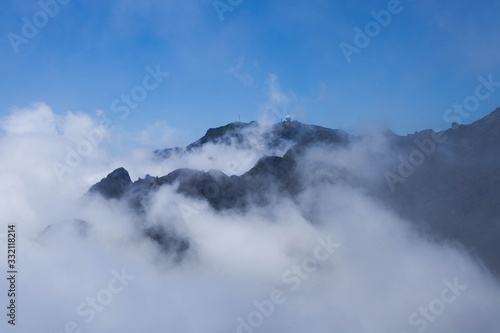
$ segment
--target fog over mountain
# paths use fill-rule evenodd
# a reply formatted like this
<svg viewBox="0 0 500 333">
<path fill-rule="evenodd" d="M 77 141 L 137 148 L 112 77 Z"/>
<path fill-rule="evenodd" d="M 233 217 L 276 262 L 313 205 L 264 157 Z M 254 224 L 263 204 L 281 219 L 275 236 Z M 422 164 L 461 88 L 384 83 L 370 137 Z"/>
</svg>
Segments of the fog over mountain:
<svg viewBox="0 0 500 333">
<path fill-rule="evenodd" d="M 58 118 L 47 105 L 37 103 L 30 108 L 17 110 L 1 121 L 0 206 L 4 220 L 18 225 L 19 269 L 19 316 L 31 319 L 18 322 L 20 331 L 71 332 L 337 332 L 497 332 L 500 325 L 500 156 L 500 108 L 479 121 L 439 131 L 425 130 L 403 137 L 375 127 L 359 135 L 294 121 L 235 123 L 208 130 L 199 140 L 185 147 L 163 147 L 157 150 L 137 149 L 121 157 L 111 154 L 105 149 L 108 135 L 104 125 L 84 114 L 70 112 Z"/>
</svg>

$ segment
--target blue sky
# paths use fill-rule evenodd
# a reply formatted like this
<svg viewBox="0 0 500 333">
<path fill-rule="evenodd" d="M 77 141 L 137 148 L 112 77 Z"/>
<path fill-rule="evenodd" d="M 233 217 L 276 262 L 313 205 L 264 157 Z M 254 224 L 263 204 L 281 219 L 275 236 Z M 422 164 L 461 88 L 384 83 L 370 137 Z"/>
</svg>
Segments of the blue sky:
<svg viewBox="0 0 500 333">
<path fill-rule="evenodd" d="M 371 11 L 387 10 L 396 1 L 296 1 L 220 0 L 219 7 L 231 8 L 220 16 L 211 0 L 91 1 L 64 0 L 52 17 L 48 15 L 45 25 L 40 2 L 4 0 L 0 14 L 3 40 L 0 44 L 1 69 L 0 116 L 6 116 L 15 107 L 25 108 L 34 102 L 44 102 L 58 114 L 64 114 L 69 110 L 97 117 L 97 110 L 104 111 L 122 133 L 133 133 L 156 125 L 178 130 L 181 145 L 199 138 L 210 127 L 220 126 L 236 120 L 251 121 L 265 114 L 277 121 L 280 114 L 291 114 L 299 121 L 352 131 L 374 122 L 385 125 L 400 135 L 428 128 L 445 128 L 451 125 L 442 120 L 445 111 L 474 93 L 480 76 L 500 81 L 500 2 L 406 0 L 399 2 L 397 14 L 391 14 L 391 21 L 371 38 L 369 45 L 352 55 L 349 64 L 339 45 L 343 42 L 354 45 L 354 26 L 364 30 L 373 18 Z M 123 120 L 112 109 L 112 103 L 141 84 L 149 70 L 158 67 L 168 74 Z M 500 88 L 496 88 L 463 123 L 469 123 L 486 115 L 500 105 Z M 34 14 L 40 27 L 33 37 L 25 38 L 22 30 L 26 22 L 34 23 Z M 12 43 L 12 33 L 24 38 L 24 43 Z M 42 0 L 43 4 L 56 0 Z"/>
</svg>

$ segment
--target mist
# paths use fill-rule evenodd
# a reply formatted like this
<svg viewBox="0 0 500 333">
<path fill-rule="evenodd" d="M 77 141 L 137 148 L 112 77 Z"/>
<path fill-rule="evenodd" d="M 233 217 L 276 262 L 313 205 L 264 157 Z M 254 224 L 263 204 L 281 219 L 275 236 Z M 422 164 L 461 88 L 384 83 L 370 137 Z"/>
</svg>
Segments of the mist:
<svg viewBox="0 0 500 333">
<path fill-rule="evenodd" d="M 18 325 L 8 330 L 24 332 L 135 332 L 139 331 L 206 332 L 371 332 L 495 332 L 499 326 L 500 296 L 499 284 L 486 267 L 456 242 L 437 240 L 381 203 L 361 184 L 378 184 L 389 163 L 386 159 L 390 146 L 383 131 L 371 133 L 349 145 L 332 149 L 320 146 L 309 149 L 298 168 L 305 188 L 295 199 L 269 188 L 270 205 L 251 204 L 245 209 L 214 210 L 205 200 L 188 197 L 177 192 L 178 184 L 162 186 L 148 197 L 144 212 L 138 213 L 124 201 L 87 194 L 88 189 L 114 169 L 124 166 L 134 181 L 147 175 L 162 176 L 182 167 L 206 171 L 214 169 L 230 175 L 240 175 L 248 171 L 264 156 L 283 156 L 291 146 L 287 143 L 272 150 L 261 139 L 269 123 L 245 130 L 245 145 L 207 144 L 200 148 L 161 159 L 150 149 L 136 149 L 123 154 L 110 153 L 106 144 L 111 136 L 103 124 L 83 113 L 71 112 L 59 117 L 46 104 L 38 103 L 28 108 L 14 110 L 1 121 L 0 154 L 0 206 L 3 234 L 9 224 L 16 224 L 18 241 Z M 190 246 L 179 256 L 164 249 L 144 233 L 147 228 L 160 226 L 171 235 L 186 240 Z M 68 146 L 76 153 L 83 140 L 91 143 L 85 154 L 68 166 Z M 338 174 L 348 174 L 347 181 L 336 181 Z"/>
</svg>

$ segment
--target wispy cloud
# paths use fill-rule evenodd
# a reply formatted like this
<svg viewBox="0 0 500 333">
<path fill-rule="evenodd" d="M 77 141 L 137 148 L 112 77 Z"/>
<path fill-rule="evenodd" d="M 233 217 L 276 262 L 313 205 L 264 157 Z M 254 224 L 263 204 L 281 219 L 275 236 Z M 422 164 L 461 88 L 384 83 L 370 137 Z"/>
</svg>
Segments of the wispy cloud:
<svg viewBox="0 0 500 333">
<path fill-rule="evenodd" d="M 235 64 L 235 65 L 228 69 L 227 72 L 228 73 L 232 75 L 239 80 L 245 85 L 247 86 L 252 84 L 253 83 L 253 79 L 252 75 L 242 69 L 245 63 L 245 56 L 241 56 L 236 59 Z"/>
</svg>

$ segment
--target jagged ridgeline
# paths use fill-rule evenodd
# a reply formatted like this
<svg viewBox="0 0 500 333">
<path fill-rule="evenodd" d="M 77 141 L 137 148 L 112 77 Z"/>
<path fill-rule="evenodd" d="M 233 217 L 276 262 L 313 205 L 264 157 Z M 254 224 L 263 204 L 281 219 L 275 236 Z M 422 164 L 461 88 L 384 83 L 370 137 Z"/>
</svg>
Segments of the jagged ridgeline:
<svg viewBox="0 0 500 333">
<path fill-rule="evenodd" d="M 335 160 L 336 152 L 349 149 L 366 142 L 369 138 L 354 136 L 342 131 L 290 121 L 263 128 L 256 122 L 245 123 L 237 122 L 209 130 L 201 139 L 183 148 L 170 148 L 155 151 L 157 157 L 167 159 L 177 154 L 192 154 L 207 144 L 222 145 L 232 145 L 242 149 L 252 149 L 252 139 L 256 136 L 270 153 L 286 147 L 286 154 L 262 156 L 254 166 L 241 175 L 230 175 L 218 170 L 202 171 L 190 169 L 177 169 L 166 175 L 148 176 L 133 182 L 125 168 L 119 168 L 90 188 L 89 192 L 110 199 L 124 200 L 141 215 L 149 196 L 163 186 L 177 186 L 176 191 L 188 197 L 206 200 L 215 210 L 239 209 L 244 210 L 251 205 L 271 205 L 276 193 L 297 201 L 300 194 L 314 184 L 324 186 L 342 184 L 361 189 L 377 200 L 437 239 L 457 241 L 483 262 L 496 276 L 500 275 L 500 170 L 500 108 L 480 120 L 468 125 L 457 125 L 443 131 L 426 130 L 405 136 L 400 136 L 386 130 L 382 135 L 385 143 L 377 152 L 370 151 L 361 159 L 353 159 L 350 165 L 340 167 Z M 332 156 L 331 163 L 307 164 L 311 151 L 320 151 L 325 157 Z M 364 163 L 376 170 L 371 178 L 358 173 L 360 166 L 353 163 Z"/>
</svg>

